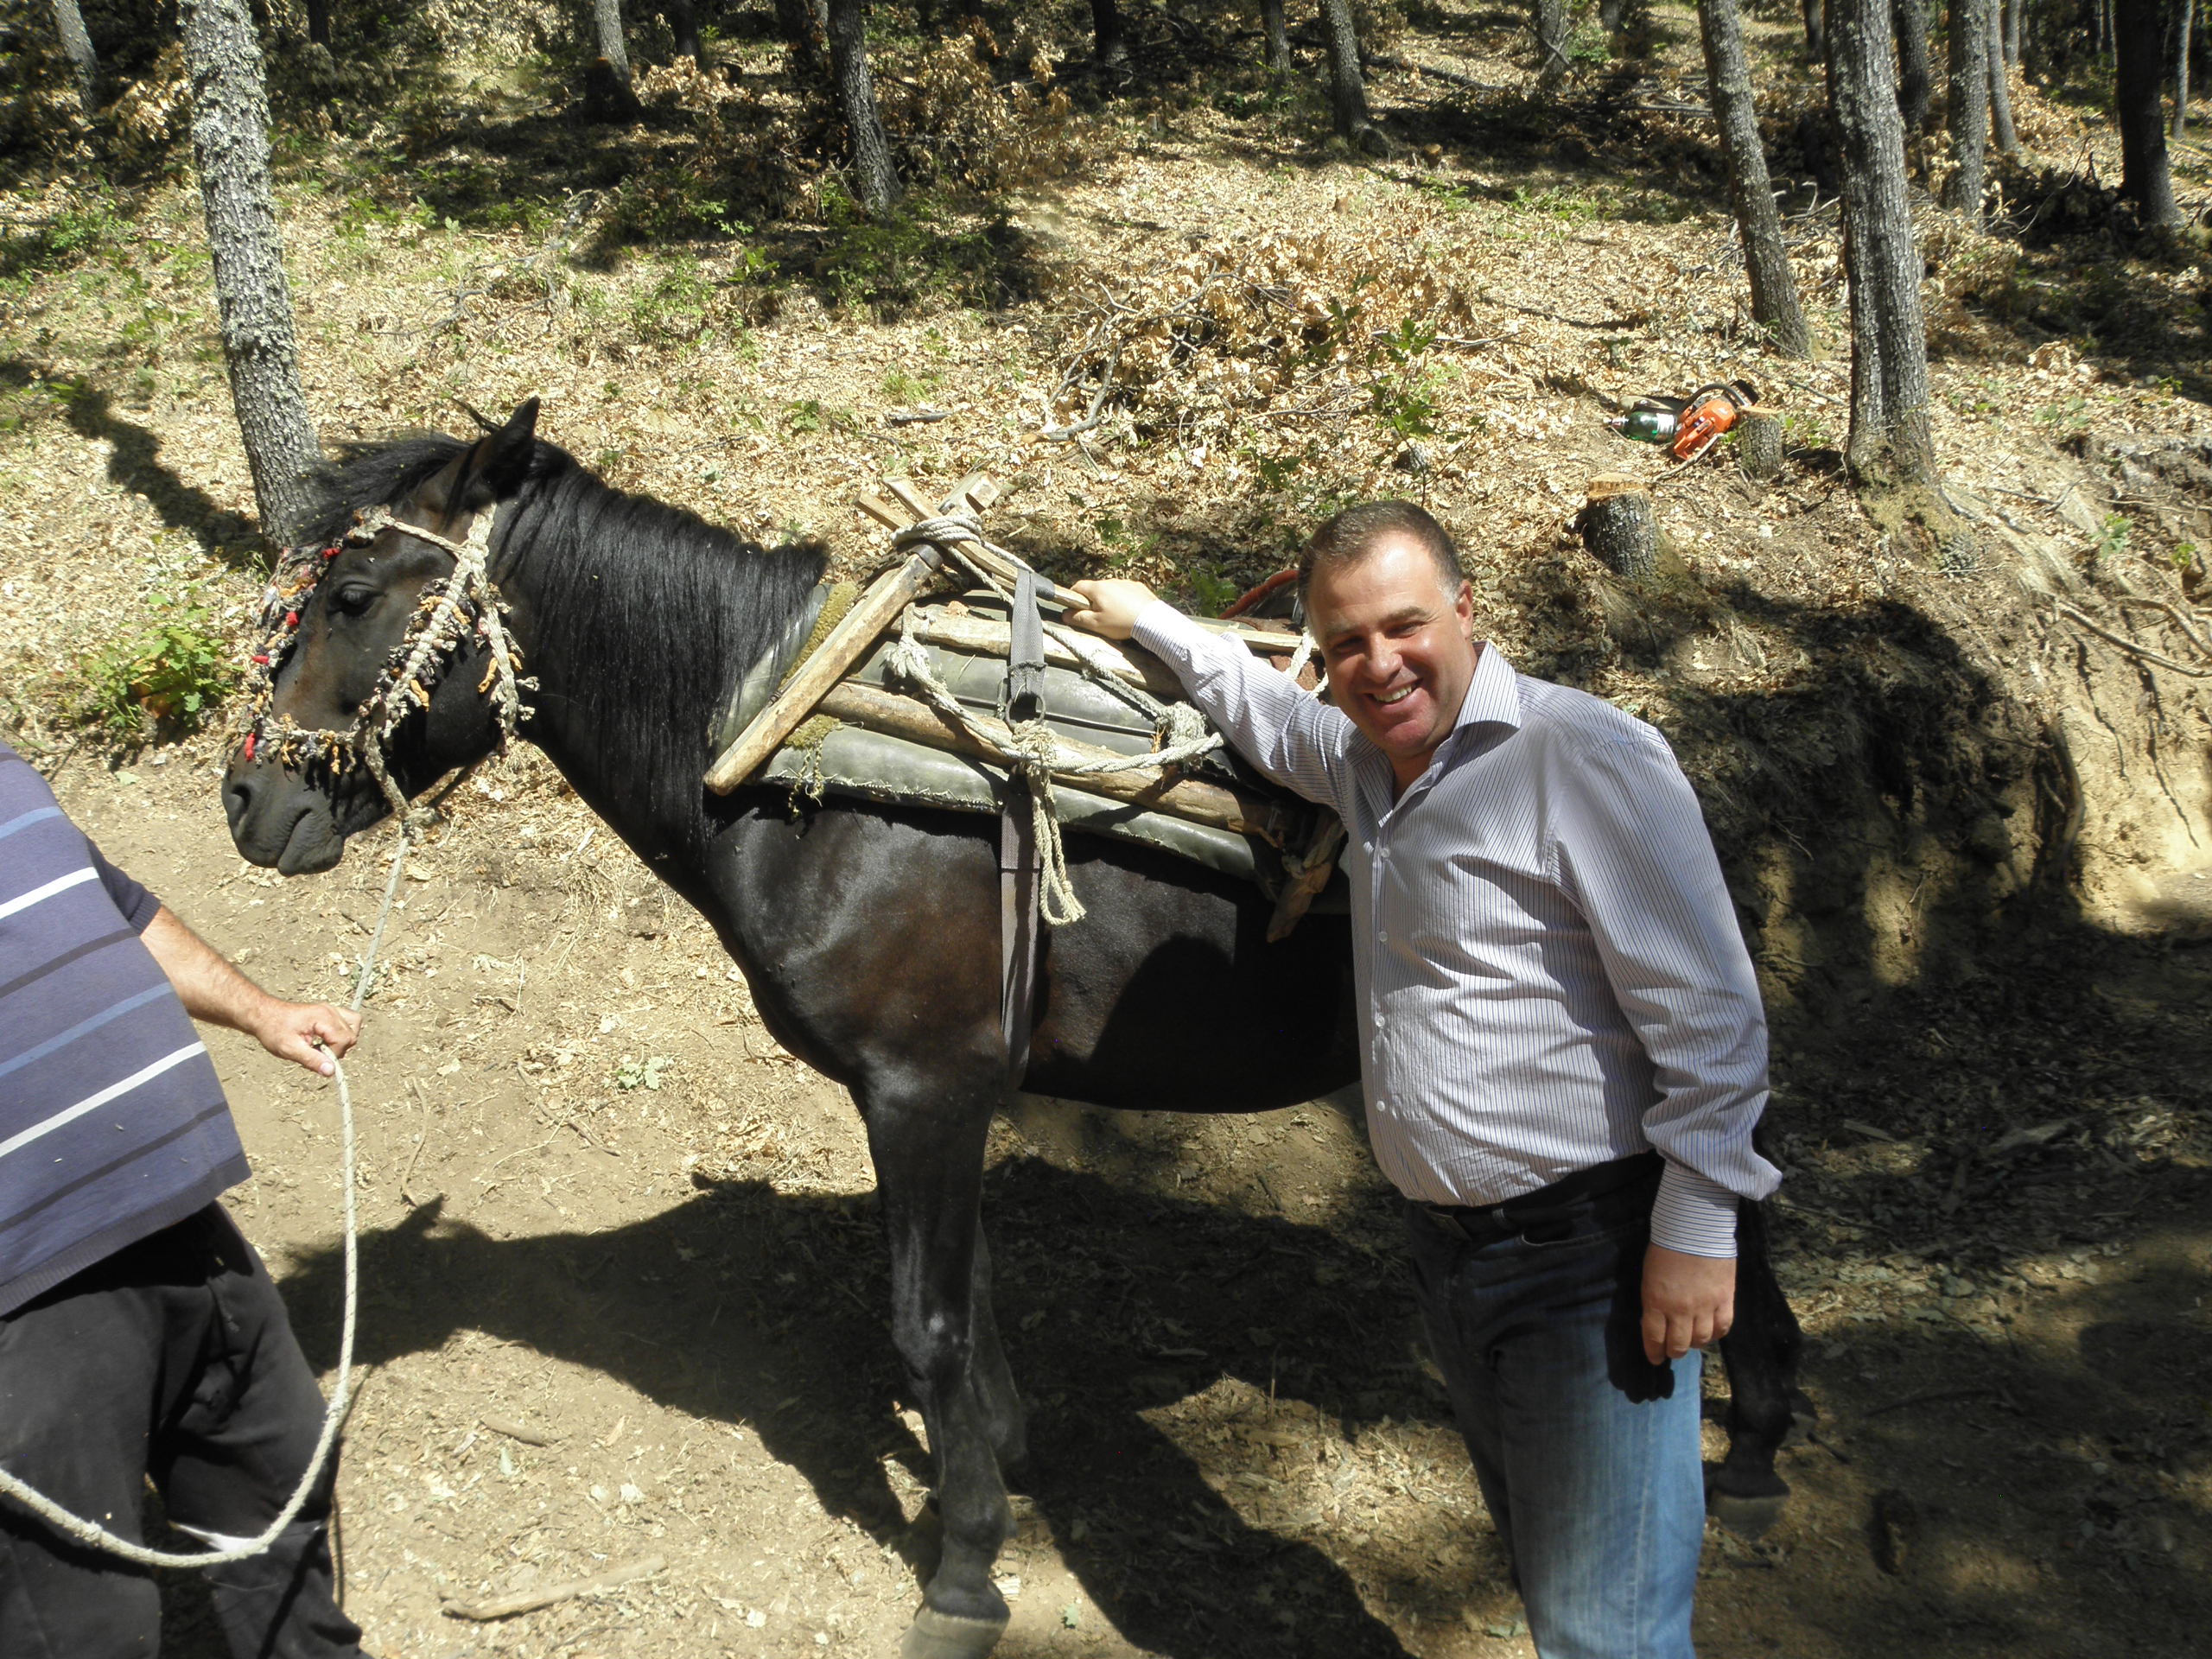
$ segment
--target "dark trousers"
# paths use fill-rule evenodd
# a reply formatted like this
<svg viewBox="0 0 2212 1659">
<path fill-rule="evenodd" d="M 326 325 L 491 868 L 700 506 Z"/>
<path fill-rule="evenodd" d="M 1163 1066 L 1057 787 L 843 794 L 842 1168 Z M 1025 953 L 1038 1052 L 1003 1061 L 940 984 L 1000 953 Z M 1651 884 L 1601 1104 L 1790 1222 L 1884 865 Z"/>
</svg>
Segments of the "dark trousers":
<svg viewBox="0 0 2212 1659">
<path fill-rule="evenodd" d="M 281 1510 L 312 1456 L 325 1405 L 265 1268 L 220 1207 L 214 1205 L 99 1262 L 0 1321 L 0 1463 L 55 1501 L 126 1540 L 143 1542 L 142 1512 L 149 1477 L 175 1525 L 219 1546 L 257 1535 Z M 158 1651 L 158 1589 L 147 1570 L 61 1539 L 33 1517 L 0 1499 L 0 1654 L 10 1659 L 102 1659 Z M 316 1493 L 267 1554 L 205 1572 L 218 1619 L 238 1659 L 355 1659 L 361 1632 L 336 1606 L 326 1535 L 331 1471 Z"/>
</svg>

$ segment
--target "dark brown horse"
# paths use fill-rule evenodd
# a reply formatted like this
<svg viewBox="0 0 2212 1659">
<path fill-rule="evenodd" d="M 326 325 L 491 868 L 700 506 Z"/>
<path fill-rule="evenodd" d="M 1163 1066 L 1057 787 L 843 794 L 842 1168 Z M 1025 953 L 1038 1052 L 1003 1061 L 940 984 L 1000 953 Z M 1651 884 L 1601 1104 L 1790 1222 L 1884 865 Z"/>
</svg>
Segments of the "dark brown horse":
<svg viewBox="0 0 2212 1659">
<path fill-rule="evenodd" d="M 473 514 L 496 508 L 490 564 L 530 676 L 524 733 L 650 868 L 707 918 L 746 976 L 767 1027 L 792 1052 L 850 1090 L 865 1119 L 892 1255 L 893 1335 L 934 1454 L 944 1546 L 905 1649 L 909 1659 L 974 1659 L 990 1649 L 1007 1616 L 989 1571 L 1011 1524 L 1003 1474 L 1025 1456 L 1023 1415 L 994 1323 L 979 1205 L 987 1128 L 1001 1096 L 996 826 L 984 817 L 831 800 L 795 819 L 782 786 L 716 797 L 702 790 L 710 722 L 730 684 L 779 637 L 823 570 L 819 550 L 760 550 L 674 508 L 612 490 L 535 433 L 536 403 L 475 443 L 428 436 L 359 453 L 337 475 L 318 540 L 337 543 L 357 508 L 388 505 L 398 522 L 328 559 L 275 679 L 273 709 L 309 730 L 348 731 Z M 1085 918 L 1052 933 L 1043 956 L 1028 1087 L 1103 1106 L 1201 1112 L 1255 1111 L 1307 1100 L 1353 1080 L 1358 1065 L 1346 921 L 1312 916 L 1281 944 L 1264 941 L 1270 906 L 1249 886 L 1146 849 L 1078 836 L 1068 849 Z M 386 816 L 386 798 L 362 769 L 288 768 L 264 754 L 234 758 L 223 788 L 234 842 L 245 858 L 291 874 L 334 866 L 348 836 Z M 1768 1270 L 1755 1213 L 1748 1213 L 1738 1332 L 1724 1347 L 1734 1388 L 1733 1445 L 1715 1494 L 1762 1510 L 1779 1502 L 1772 1457 L 1786 1430 L 1797 1331 Z M 499 734 L 480 645 L 467 645 L 389 742 L 390 774 L 409 797 L 491 750 Z"/>
</svg>

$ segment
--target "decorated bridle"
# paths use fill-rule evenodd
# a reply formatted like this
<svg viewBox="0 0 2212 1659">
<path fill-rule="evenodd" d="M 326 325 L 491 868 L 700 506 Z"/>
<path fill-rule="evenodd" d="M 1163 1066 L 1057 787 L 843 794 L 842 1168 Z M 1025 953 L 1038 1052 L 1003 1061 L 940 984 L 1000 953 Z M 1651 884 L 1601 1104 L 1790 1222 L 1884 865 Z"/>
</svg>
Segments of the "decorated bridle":
<svg viewBox="0 0 2212 1659">
<path fill-rule="evenodd" d="M 476 512 L 459 542 L 395 518 L 388 505 L 358 509 L 353 523 L 335 543 L 289 550 L 264 595 L 259 641 L 250 659 L 245 699 L 249 726 L 242 749 L 246 760 L 260 758 L 294 770 L 320 766 L 335 776 L 358 762 L 372 774 L 403 827 L 408 821 L 407 802 L 389 775 L 387 755 L 393 732 L 414 708 L 429 708 L 431 690 L 472 639 L 482 639 L 491 659 L 477 690 L 493 698 L 503 751 L 524 714 L 519 694 L 536 683 L 516 671 L 521 655 L 503 626 L 505 605 L 488 576 L 488 548 L 496 508 Z M 365 545 L 387 527 L 443 548 L 454 556 L 453 570 L 426 586 L 407 628 L 347 731 L 305 728 L 272 709 L 276 677 L 296 645 L 302 614 L 327 569 L 346 545 Z"/>
</svg>

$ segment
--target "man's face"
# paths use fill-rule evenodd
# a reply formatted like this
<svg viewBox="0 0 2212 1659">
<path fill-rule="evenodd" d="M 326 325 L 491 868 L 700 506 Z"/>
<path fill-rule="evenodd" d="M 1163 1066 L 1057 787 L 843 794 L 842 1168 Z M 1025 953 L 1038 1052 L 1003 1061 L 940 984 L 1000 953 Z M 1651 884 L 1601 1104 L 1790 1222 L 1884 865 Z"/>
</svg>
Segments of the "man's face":
<svg viewBox="0 0 2212 1659">
<path fill-rule="evenodd" d="M 1473 675 L 1478 650 L 1473 640 L 1471 593 L 1464 581 L 1449 591 L 1432 556 L 1412 541 L 1393 537 L 1356 562 L 1317 575 L 1307 596 L 1308 608 L 1337 705 L 1389 758 L 1401 788 L 1421 775 L 1436 747 L 1449 735 Z"/>
</svg>

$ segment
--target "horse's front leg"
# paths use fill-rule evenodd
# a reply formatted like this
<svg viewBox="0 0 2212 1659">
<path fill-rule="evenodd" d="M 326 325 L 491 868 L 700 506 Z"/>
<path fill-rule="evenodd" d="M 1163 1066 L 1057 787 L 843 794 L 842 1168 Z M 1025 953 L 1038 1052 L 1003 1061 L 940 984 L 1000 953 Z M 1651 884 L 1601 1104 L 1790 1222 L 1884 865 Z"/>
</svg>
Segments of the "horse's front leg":
<svg viewBox="0 0 2212 1659">
<path fill-rule="evenodd" d="M 980 1238 L 980 1198 L 985 1135 L 999 1096 L 995 1077 L 947 1085 L 941 1078 L 869 1084 L 861 1093 L 890 1248 L 893 1338 L 931 1440 L 943 1536 L 941 1560 L 901 1649 L 903 1659 L 979 1659 L 995 1646 L 1010 1616 L 990 1572 L 1013 1524 L 997 1454 L 1020 1446 L 1019 1413 L 988 1304 L 988 1270 Z"/>
<path fill-rule="evenodd" d="M 1729 1451 L 1707 1481 L 1707 1510 L 1733 1530 L 1754 1539 L 1765 1532 L 1781 1515 L 1790 1489 L 1775 1469 L 1776 1455 L 1796 1427 L 1809 1427 L 1816 1411 L 1796 1386 L 1803 1340 L 1802 1330 L 1775 1275 L 1763 1205 L 1739 1201 L 1738 1279 L 1734 1325 L 1719 1344 L 1730 1382 Z"/>
</svg>

